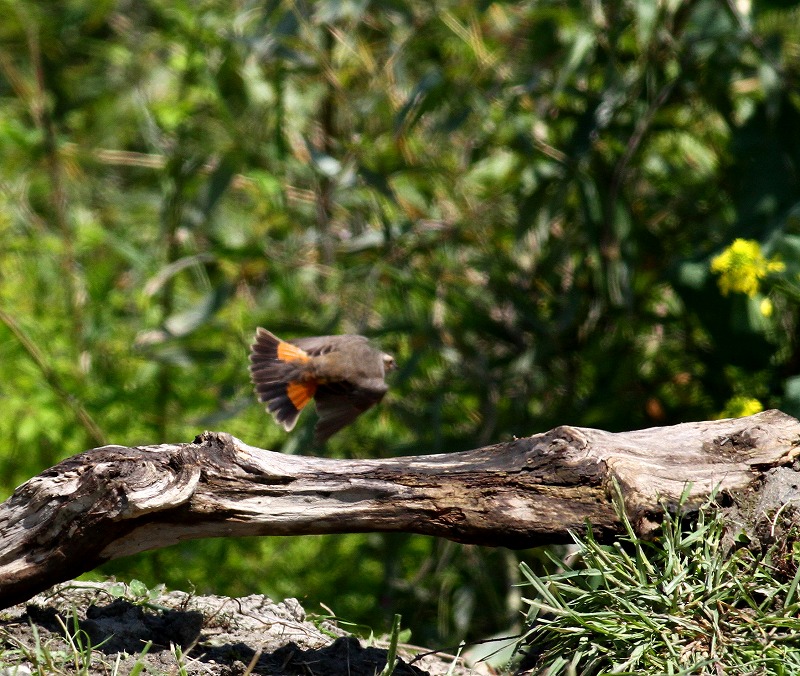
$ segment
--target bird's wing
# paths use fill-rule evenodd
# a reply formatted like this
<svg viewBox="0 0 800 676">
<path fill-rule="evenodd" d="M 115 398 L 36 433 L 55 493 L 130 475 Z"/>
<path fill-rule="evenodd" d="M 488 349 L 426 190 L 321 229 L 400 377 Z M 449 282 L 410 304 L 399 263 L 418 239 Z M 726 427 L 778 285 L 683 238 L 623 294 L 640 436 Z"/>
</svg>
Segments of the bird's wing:
<svg viewBox="0 0 800 676">
<path fill-rule="evenodd" d="M 288 342 L 300 348 L 312 357 L 324 355 L 336 350 L 344 343 L 352 344 L 358 341 L 366 343 L 368 342 L 367 338 L 357 335 L 338 335 L 334 336 L 325 336 L 300 338 L 289 340 Z"/>
<path fill-rule="evenodd" d="M 338 431 L 352 422 L 362 413 L 381 401 L 388 389 L 387 385 L 381 380 L 376 380 L 365 387 L 357 387 L 347 382 L 331 383 L 318 386 L 315 397 L 317 411 L 319 418 L 315 428 L 315 442 L 321 443 Z"/>
<path fill-rule="evenodd" d="M 259 327 L 250 354 L 250 372 L 258 400 L 266 404 L 266 408 L 286 431 L 290 431 L 294 428 L 301 410 L 307 405 L 315 393 L 316 383 L 302 377 L 302 365 L 309 361 L 309 356 L 301 349 L 280 339 L 270 332 Z"/>
</svg>

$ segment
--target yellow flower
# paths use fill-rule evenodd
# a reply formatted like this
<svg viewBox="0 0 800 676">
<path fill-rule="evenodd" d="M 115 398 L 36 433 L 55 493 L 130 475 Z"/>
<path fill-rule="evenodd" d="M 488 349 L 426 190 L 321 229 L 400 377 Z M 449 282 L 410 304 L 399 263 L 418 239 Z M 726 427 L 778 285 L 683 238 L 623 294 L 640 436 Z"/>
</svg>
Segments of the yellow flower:
<svg viewBox="0 0 800 676">
<path fill-rule="evenodd" d="M 738 238 L 720 254 L 711 260 L 711 271 L 720 274 L 719 284 L 722 294 L 726 295 L 731 291 L 744 293 L 752 298 L 758 293 L 760 281 L 770 273 L 782 272 L 786 265 L 774 256 L 770 261 L 765 258 L 757 241 Z"/>
<path fill-rule="evenodd" d="M 756 414 L 764 410 L 761 402 L 757 399 L 738 395 L 733 397 L 726 403 L 725 407 L 718 418 L 738 418 Z"/>
<path fill-rule="evenodd" d="M 759 305 L 759 310 L 762 315 L 763 316 L 768 318 L 772 316 L 774 308 L 772 302 L 769 298 L 763 298 Z"/>
</svg>

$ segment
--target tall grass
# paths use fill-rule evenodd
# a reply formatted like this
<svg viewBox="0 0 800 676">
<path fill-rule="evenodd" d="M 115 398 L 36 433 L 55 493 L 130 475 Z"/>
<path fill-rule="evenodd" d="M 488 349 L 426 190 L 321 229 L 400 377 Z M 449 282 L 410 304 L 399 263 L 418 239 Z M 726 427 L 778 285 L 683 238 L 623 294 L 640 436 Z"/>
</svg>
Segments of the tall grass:
<svg viewBox="0 0 800 676">
<path fill-rule="evenodd" d="M 691 520 L 665 512 L 662 532 L 654 542 L 637 538 L 623 509 L 618 510 L 629 532 L 612 546 L 599 544 L 590 531 L 586 538 L 574 538 L 579 551 L 575 563 L 555 574 L 540 577 L 523 564 L 522 569 L 531 593 L 526 600 L 528 630 L 522 642 L 530 657 L 535 657 L 535 674 L 577 674 L 584 676 L 604 673 L 625 674 L 800 674 L 800 602 L 797 591 L 800 574 L 797 564 L 798 548 L 793 537 L 777 542 L 763 554 L 749 549 L 743 536 L 739 545 L 724 537 L 729 526 L 711 501 Z"/>
</svg>

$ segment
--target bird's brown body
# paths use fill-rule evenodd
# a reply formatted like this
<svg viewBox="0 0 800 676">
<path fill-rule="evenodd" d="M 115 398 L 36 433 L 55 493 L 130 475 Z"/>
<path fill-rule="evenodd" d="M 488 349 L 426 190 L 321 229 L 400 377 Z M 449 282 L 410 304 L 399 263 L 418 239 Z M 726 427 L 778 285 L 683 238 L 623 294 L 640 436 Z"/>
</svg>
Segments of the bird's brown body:
<svg viewBox="0 0 800 676">
<path fill-rule="evenodd" d="M 250 367 L 251 377 L 259 400 L 267 404 L 267 409 L 287 431 L 293 429 L 301 411 L 313 397 L 320 418 L 315 429 L 315 440 L 320 443 L 351 422 L 359 415 L 381 401 L 388 388 L 384 380 L 386 371 L 395 367 L 392 357 L 372 347 L 365 337 L 356 335 L 324 336 L 283 341 L 265 329 L 258 328 L 250 355 Z"/>
</svg>

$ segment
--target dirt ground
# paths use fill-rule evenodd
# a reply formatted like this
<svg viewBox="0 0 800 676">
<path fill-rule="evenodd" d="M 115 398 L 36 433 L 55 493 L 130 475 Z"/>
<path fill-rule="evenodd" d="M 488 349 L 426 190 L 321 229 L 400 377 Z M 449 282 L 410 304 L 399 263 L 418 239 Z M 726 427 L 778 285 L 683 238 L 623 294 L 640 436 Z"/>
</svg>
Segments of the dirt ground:
<svg viewBox="0 0 800 676">
<path fill-rule="evenodd" d="M 22 604 L 0 611 L 0 676 L 27 676 L 31 674 L 84 674 L 88 676 L 171 675 L 243 676 L 247 674 L 320 676 L 346 674 L 350 676 L 375 676 L 385 668 L 388 644 L 381 641 L 369 647 L 329 621 L 310 623 L 302 606 L 294 598 L 277 603 L 260 594 L 237 598 L 192 595 L 184 592 L 145 593 L 120 583 L 73 582 L 60 585 Z M 469 669 L 453 657 L 402 647 L 393 673 L 397 676 L 492 674 L 484 664 Z"/>
</svg>

